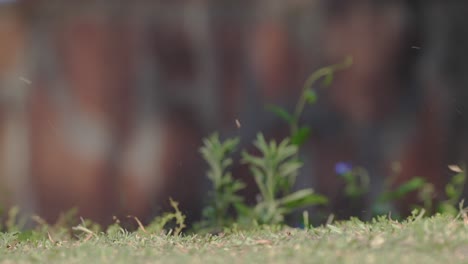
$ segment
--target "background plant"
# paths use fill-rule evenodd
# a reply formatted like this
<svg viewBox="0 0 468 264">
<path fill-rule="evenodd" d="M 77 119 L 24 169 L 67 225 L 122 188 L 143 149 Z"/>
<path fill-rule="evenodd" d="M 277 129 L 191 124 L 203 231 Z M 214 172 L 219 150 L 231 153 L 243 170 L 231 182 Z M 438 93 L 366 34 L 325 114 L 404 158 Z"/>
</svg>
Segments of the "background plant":
<svg viewBox="0 0 468 264">
<path fill-rule="evenodd" d="M 258 187 L 260 192 L 260 199 L 253 209 L 253 218 L 261 224 L 279 224 L 284 222 L 284 216 L 301 207 L 326 203 L 327 199 L 323 196 L 315 193 L 309 188 L 290 193 L 294 183 L 294 178 L 302 164 L 297 158 L 298 146 L 291 144 L 289 138 L 285 139 L 278 144 L 273 140 L 267 143 L 263 135 L 259 133 L 254 143 L 257 149 L 261 152 L 261 156 L 254 156 L 245 151 L 242 154 L 242 162 L 248 165 Z"/>
<path fill-rule="evenodd" d="M 163 231 L 168 227 L 169 223 L 173 222 L 175 223 L 168 233 L 171 233 L 177 236 L 177 235 L 181 234 L 182 230 L 186 227 L 185 220 L 186 216 L 180 211 L 178 202 L 170 198 L 170 204 L 173 209 L 173 212 L 166 212 L 162 215 L 155 218 L 145 229 L 136 217 L 135 220 L 137 220 L 141 230 L 146 233 L 159 233 Z"/>
<path fill-rule="evenodd" d="M 347 56 L 343 62 L 321 68 L 314 72 L 306 79 L 300 96 L 295 106 L 294 111 L 290 112 L 283 107 L 272 105 L 267 105 L 267 110 L 269 110 L 288 124 L 290 132 L 290 136 L 289 136 L 291 143 L 300 147 L 309 139 L 312 131 L 310 125 L 301 125 L 300 122 L 301 117 L 306 105 L 314 105 L 317 100 L 317 94 L 314 89 L 317 82 L 323 78 L 322 85 L 326 87 L 330 86 L 334 78 L 336 72 L 347 68 L 351 66 L 353 62 L 352 56 Z M 291 183 L 295 182 L 297 175 L 298 174 L 289 176 Z"/>
<path fill-rule="evenodd" d="M 458 214 L 458 205 L 462 198 L 463 192 L 466 182 L 466 165 L 462 165 L 461 167 L 457 165 L 448 166 L 451 171 L 456 173 L 451 178 L 444 188 L 444 192 L 446 199 L 434 204 L 433 200 L 436 195 L 435 193 L 435 189 L 432 183 L 426 183 L 423 189 L 419 192 L 418 197 L 423 203 L 425 208 L 428 212 L 435 213 L 443 213 L 450 214 L 454 216 Z"/>
<path fill-rule="evenodd" d="M 369 189 L 370 179 L 367 171 L 365 168 L 358 166 L 354 167 L 353 168 L 351 164 L 343 162 L 338 162 L 335 167 L 335 172 L 343 179 L 345 183 L 344 194 L 351 199 L 356 200 L 360 198 L 367 193 L 368 193 Z"/>
<path fill-rule="evenodd" d="M 195 229 L 223 230 L 221 228 L 230 227 L 235 222 L 247 227 L 253 223 L 260 224 L 283 224 L 286 215 L 301 207 L 310 205 L 323 204 L 327 202 L 326 198 L 318 194 L 314 193 L 312 189 L 304 189 L 291 193 L 294 181 L 290 178 L 294 178 L 302 164 L 297 157 L 298 147 L 290 143 L 289 139 L 285 139 L 278 145 L 274 140 L 267 143 L 263 135 L 259 133 L 253 145 L 260 151 L 261 156 L 254 156 L 245 151 L 242 152 L 242 163 L 248 165 L 260 193 L 257 203 L 250 208 L 244 203 L 242 197 L 236 193 L 246 186 L 239 180 L 233 178 L 228 168 L 233 164 L 232 156 L 239 142 L 237 138 L 220 141 L 217 133 L 204 140 L 204 146 L 199 150 L 210 167 L 207 175 L 213 186 L 213 190 L 209 195 L 209 203 L 203 212 L 203 219 Z M 232 212 L 228 209 L 236 209 L 237 218 L 232 217 Z"/>
<path fill-rule="evenodd" d="M 291 143 L 295 145 L 300 146 L 304 144 L 310 136 L 311 132 L 310 126 L 306 125 L 300 125 L 300 119 L 306 105 L 312 105 L 316 103 L 317 99 L 317 93 L 315 92 L 314 85 L 321 79 L 323 78 L 322 85 L 326 87 L 330 86 L 334 78 L 336 72 L 347 68 L 352 65 L 353 61 L 352 57 L 348 55 L 343 62 L 321 68 L 310 75 L 305 82 L 300 96 L 298 102 L 297 102 L 293 112 L 289 112 L 284 108 L 273 105 L 268 105 L 267 109 L 272 112 L 287 123 L 290 129 L 290 135 Z"/>
<path fill-rule="evenodd" d="M 248 165 L 260 192 L 260 198 L 257 204 L 250 208 L 245 205 L 242 198 L 236 193 L 246 186 L 240 181 L 235 180 L 227 169 L 234 161 L 228 156 L 232 155 L 239 141 L 237 138 L 229 139 L 224 142 L 220 142 L 219 137 L 216 133 L 204 140 L 204 145 L 200 151 L 210 168 L 207 174 L 213 186 L 213 190 L 209 195 L 209 205 L 203 210 L 203 219 L 196 227 L 210 227 L 216 229 L 228 226 L 233 222 L 233 218 L 228 215 L 229 208 L 233 207 L 237 210 L 238 216 L 237 220 L 245 223 L 251 220 L 264 224 L 275 224 L 284 222 L 284 216 L 302 206 L 327 203 L 326 197 L 313 193 L 312 189 L 306 189 L 291 193 L 301 164 L 298 158 L 298 148 L 309 138 L 311 130 L 309 126 L 299 124 L 301 116 L 306 104 L 312 105 L 316 102 L 317 96 L 312 86 L 323 77 L 323 85 L 329 86 L 332 82 L 336 71 L 349 67 L 352 63 L 352 57 L 347 57 L 343 62 L 322 68 L 316 71 L 308 77 L 303 87 L 302 93 L 292 114 L 283 108 L 271 105 L 267 108 L 286 122 L 290 128 L 290 136 L 278 144 L 274 140 L 267 144 L 262 134 L 258 134 L 257 138 L 254 144 L 261 152 L 261 157 L 254 156 L 244 151 L 242 155 L 242 162 Z"/>
<path fill-rule="evenodd" d="M 386 214 L 393 211 L 393 217 L 400 218 L 399 214 L 393 210 L 393 205 L 397 202 L 410 194 L 415 192 L 419 194 L 424 189 L 427 184 L 426 180 L 420 177 L 415 177 L 410 179 L 395 187 L 393 187 L 396 174 L 388 177 L 384 184 L 383 190 L 381 194 L 379 194 L 374 203 L 371 205 L 372 215 L 375 216 Z M 368 172 L 364 167 L 358 166 L 352 166 L 351 164 L 344 162 L 340 162 L 336 164 L 335 169 L 336 174 L 344 181 L 344 195 L 354 201 L 362 200 L 363 197 L 369 193 L 370 179 Z M 416 204 L 414 207 L 418 207 Z"/>
<path fill-rule="evenodd" d="M 466 169 L 464 165 L 460 167 L 457 165 L 450 165 L 449 168 L 451 171 L 456 173 L 445 186 L 444 191 L 446 199 L 438 202 L 434 204 L 434 199 L 436 196 L 434 185 L 423 178 L 419 177 L 415 177 L 402 184 L 392 191 L 386 191 L 380 196 L 377 205 L 381 205 L 392 201 L 396 201 L 402 198 L 412 192 L 416 192 L 419 202 L 423 205 L 416 204 L 411 206 L 418 208 L 423 208 L 428 215 L 432 215 L 436 213 L 440 213 L 449 214 L 455 217 L 459 212 L 459 204 L 462 199 L 463 192 L 466 181 Z"/>
<path fill-rule="evenodd" d="M 245 184 L 239 180 L 233 178 L 231 173 L 228 169 L 233 163 L 231 156 L 236 149 L 239 143 L 239 138 L 231 138 L 221 142 L 217 133 L 213 133 L 210 137 L 203 139 L 204 145 L 200 148 L 200 152 L 209 166 L 207 176 L 211 183 L 213 188 L 208 194 L 209 204 L 203 209 L 203 220 L 199 223 L 197 228 L 209 228 L 219 230 L 232 224 L 234 220 L 233 217 L 230 217 L 229 210 L 233 208 L 239 208 L 243 207 L 243 198 L 236 193 L 244 188 Z"/>
<path fill-rule="evenodd" d="M 384 190 L 378 197 L 372 208 L 373 215 L 380 215 L 389 213 L 392 209 L 393 204 L 407 196 L 411 193 L 418 193 L 422 191 L 426 185 L 427 181 L 420 177 L 414 177 L 406 181 L 395 188 L 391 188 L 391 181 L 387 181 L 384 187 Z M 400 214 L 394 210 L 391 215 L 396 218 L 401 218 Z M 416 208 L 421 207 L 413 203 L 411 206 Z"/>
</svg>

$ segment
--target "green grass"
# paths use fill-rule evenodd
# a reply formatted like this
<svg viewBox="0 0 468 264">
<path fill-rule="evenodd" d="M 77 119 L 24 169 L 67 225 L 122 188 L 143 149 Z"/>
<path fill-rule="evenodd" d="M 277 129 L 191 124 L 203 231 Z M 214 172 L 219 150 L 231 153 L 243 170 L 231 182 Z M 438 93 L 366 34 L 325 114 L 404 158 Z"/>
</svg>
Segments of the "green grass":
<svg viewBox="0 0 468 264">
<path fill-rule="evenodd" d="M 155 234 L 147 233 L 141 230 L 130 233 L 122 229 L 113 232 L 96 234 L 91 232 L 78 232 L 79 239 L 57 240 L 52 235 L 21 241 L 20 233 L 0 233 L 0 263 L 29 263 L 33 262 L 48 263 L 424 263 L 468 263 L 468 220 L 466 216 L 457 218 L 440 215 L 428 218 L 421 215 L 415 215 L 402 222 L 398 222 L 382 217 L 367 224 L 356 219 L 343 222 L 337 222 L 325 227 L 317 227 L 306 230 L 289 228 L 261 227 L 254 231 L 232 231 L 218 235 L 182 235 L 176 236 L 159 233 Z"/>
</svg>

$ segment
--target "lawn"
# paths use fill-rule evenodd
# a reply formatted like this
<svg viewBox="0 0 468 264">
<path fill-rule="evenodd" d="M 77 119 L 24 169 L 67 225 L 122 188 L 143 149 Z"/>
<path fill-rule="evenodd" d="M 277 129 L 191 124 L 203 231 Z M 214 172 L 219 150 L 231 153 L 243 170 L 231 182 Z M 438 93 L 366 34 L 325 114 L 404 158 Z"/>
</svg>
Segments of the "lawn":
<svg viewBox="0 0 468 264">
<path fill-rule="evenodd" d="M 48 263 L 468 263 L 468 219 L 461 217 L 457 218 L 441 215 L 428 218 L 421 215 L 415 215 L 402 222 L 393 221 L 383 216 L 366 224 L 356 219 L 308 229 L 297 229 L 286 227 L 260 227 L 252 231 L 232 231 L 215 235 L 205 234 L 181 235 L 177 236 L 159 233 L 155 234 L 145 231 L 128 232 L 122 229 L 99 233 L 75 231 L 76 238 L 65 240 L 58 240 L 51 234 L 38 237 L 22 238 L 22 233 L 0 233 L 0 263 L 29 263 L 33 262 Z"/>
</svg>

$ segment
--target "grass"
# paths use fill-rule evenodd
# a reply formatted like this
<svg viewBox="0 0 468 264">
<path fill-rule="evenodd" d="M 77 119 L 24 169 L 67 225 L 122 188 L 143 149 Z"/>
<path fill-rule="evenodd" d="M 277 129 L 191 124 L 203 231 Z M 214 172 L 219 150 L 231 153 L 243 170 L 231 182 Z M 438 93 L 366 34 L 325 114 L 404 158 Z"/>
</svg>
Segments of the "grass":
<svg viewBox="0 0 468 264">
<path fill-rule="evenodd" d="M 210 234 L 178 235 L 145 232 L 141 230 L 131 233 L 121 229 L 116 232 L 100 233 L 77 232 L 78 237 L 60 241 L 48 236 L 21 241 L 18 233 L 0 233 L 0 263 L 29 263 L 33 262 L 46 263 L 468 263 L 468 220 L 467 216 L 455 218 L 445 215 L 438 215 L 431 217 L 425 217 L 416 213 L 405 221 L 399 222 L 381 216 L 369 223 L 354 219 L 325 226 L 307 229 L 296 229 L 285 227 L 259 227 L 251 231 L 231 231 L 215 235 Z"/>
</svg>

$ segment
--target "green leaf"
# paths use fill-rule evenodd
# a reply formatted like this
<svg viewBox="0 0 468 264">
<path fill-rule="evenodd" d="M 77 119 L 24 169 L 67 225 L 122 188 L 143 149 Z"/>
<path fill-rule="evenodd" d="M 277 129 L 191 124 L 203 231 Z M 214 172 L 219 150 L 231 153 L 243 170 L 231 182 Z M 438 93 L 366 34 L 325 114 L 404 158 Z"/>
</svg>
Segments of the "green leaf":
<svg viewBox="0 0 468 264">
<path fill-rule="evenodd" d="M 237 180 L 233 182 L 231 188 L 232 188 L 232 192 L 234 193 L 243 189 L 246 187 L 246 184 L 243 182 L 239 180 Z"/>
<path fill-rule="evenodd" d="M 283 108 L 277 106 L 271 105 L 267 105 L 266 108 L 269 111 L 273 113 L 277 116 L 282 119 L 289 124 L 292 124 L 294 120 L 293 116 Z"/>
<path fill-rule="evenodd" d="M 224 152 L 225 153 L 231 154 L 236 148 L 239 143 L 240 139 L 237 137 L 233 138 L 231 138 L 226 140 L 222 146 L 223 146 Z"/>
<path fill-rule="evenodd" d="M 252 209 L 243 203 L 236 203 L 233 205 L 235 209 L 240 216 L 250 216 L 252 213 Z"/>
<path fill-rule="evenodd" d="M 262 133 L 258 133 L 257 135 L 257 139 L 254 142 L 254 146 L 261 151 L 261 152 L 263 156 L 267 156 L 269 155 L 271 151 L 270 150 L 270 146 L 266 141 Z"/>
<path fill-rule="evenodd" d="M 304 144 L 310 136 L 311 133 L 311 129 L 308 127 L 304 127 L 306 126 L 299 128 L 291 137 L 291 143 L 297 146 L 300 146 Z"/>
<path fill-rule="evenodd" d="M 296 162 L 293 161 L 285 163 L 279 168 L 279 175 L 283 177 L 287 177 L 292 175 L 296 172 L 302 167 L 302 163 L 300 162 Z"/>
<path fill-rule="evenodd" d="M 317 100 L 317 96 L 316 92 L 312 89 L 308 88 L 310 89 L 305 90 L 304 94 L 306 102 L 311 105 L 315 103 Z"/>
<path fill-rule="evenodd" d="M 241 162 L 245 164 L 250 164 L 251 166 L 255 166 L 259 168 L 265 169 L 265 163 L 264 159 L 251 155 L 247 152 L 244 151 L 242 154 L 242 160 Z"/>
<path fill-rule="evenodd" d="M 449 215 L 456 216 L 458 212 L 457 208 L 451 204 L 446 202 L 442 202 L 442 203 L 438 205 L 437 211 L 440 213 Z"/>
<path fill-rule="evenodd" d="M 397 197 L 399 198 L 409 193 L 410 192 L 417 190 L 424 186 L 425 182 L 425 180 L 419 177 L 416 177 L 403 184 L 396 190 Z"/>
<path fill-rule="evenodd" d="M 464 184 L 466 179 L 464 178 L 466 178 L 464 173 L 460 173 L 454 176 L 453 177 L 451 181 L 452 183 L 456 185 L 460 185 Z"/>
<path fill-rule="evenodd" d="M 456 197 L 456 191 L 453 185 L 451 184 L 447 184 L 445 188 L 446 195 L 450 198 L 455 197 Z"/>
<path fill-rule="evenodd" d="M 207 218 L 211 218 L 213 217 L 214 219 L 216 210 L 211 206 L 207 206 L 203 208 L 202 215 Z"/>
<path fill-rule="evenodd" d="M 415 191 L 423 187 L 426 182 L 423 178 L 417 177 L 416 177 L 399 186 L 395 191 L 391 192 L 384 193 L 380 198 L 379 200 L 383 202 L 393 200 L 399 199 L 406 195 L 407 194 L 413 191 Z"/>
<path fill-rule="evenodd" d="M 327 198 L 321 195 L 317 194 L 311 189 L 306 189 L 300 190 L 286 196 L 279 200 L 279 204 L 284 207 L 291 211 L 305 206 L 321 204 L 325 204 L 328 202 Z"/>
<path fill-rule="evenodd" d="M 221 161 L 221 167 L 224 169 L 232 165 L 233 164 L 233 160 L 230 158 L 226 158 L 226 159 Z"/>
<path fill-rule="evenodd" d="M 290 145 L 289 146 L 282 148 L 281 148 L 280 152 L 279 150 L 275 159 L 275 161 L 276 163 L 280 163 L 285 162 L 289 159 L 294 157 L 298 152 L 298 147 L 295 145 Z"/>
</svg>

